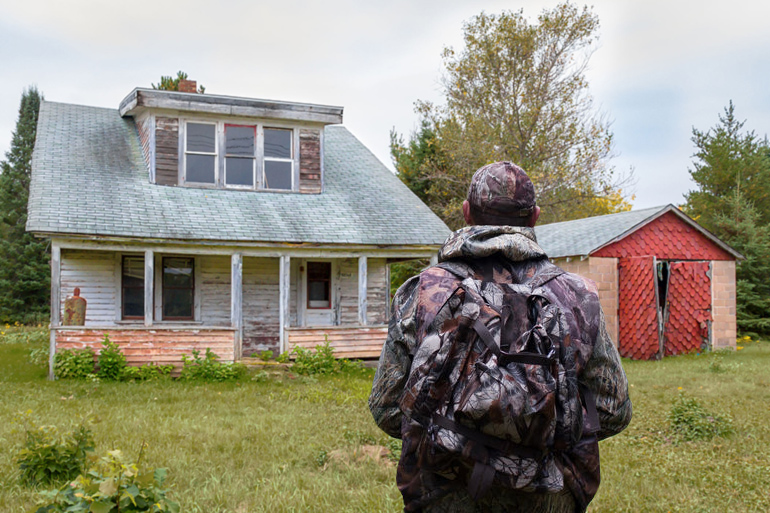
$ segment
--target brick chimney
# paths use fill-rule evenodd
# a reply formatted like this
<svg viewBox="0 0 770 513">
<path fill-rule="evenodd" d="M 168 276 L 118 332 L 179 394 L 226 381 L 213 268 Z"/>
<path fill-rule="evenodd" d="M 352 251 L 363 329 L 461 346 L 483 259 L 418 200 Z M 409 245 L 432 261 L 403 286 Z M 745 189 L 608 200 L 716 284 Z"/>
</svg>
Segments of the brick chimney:
<svg viewBox="0 0 770 513">
<path fill-rule="evenodd" d="M 184 79 L 179 81 L 178 90 L 180 92 L 193 93 L 197 93 L 197 81 L 193 80 L 188 80 Z"/>
</svg>

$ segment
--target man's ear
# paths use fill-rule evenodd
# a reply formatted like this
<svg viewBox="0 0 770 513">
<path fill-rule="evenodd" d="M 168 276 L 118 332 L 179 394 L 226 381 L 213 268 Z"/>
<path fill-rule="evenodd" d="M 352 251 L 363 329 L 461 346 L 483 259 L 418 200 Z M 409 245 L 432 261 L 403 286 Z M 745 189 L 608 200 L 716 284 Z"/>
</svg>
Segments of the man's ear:
<svg viewBox="0 0 770 513">
<path fill-rule="evenodd" d="M 462 205 L 462 209 L 465 221 L 468 226 L 470 226 L 474 225 L 470 210 L 470 205 L 468 201 L 464 200 Z"/>
<path fill-rule="evenodd" d="M 539 206 L 535 206 L 532 214 L 528 222 L 528 226 L 530 227 L 534 227 L 537 222 L 538 219 L 541 211 Z"/>
</svg>

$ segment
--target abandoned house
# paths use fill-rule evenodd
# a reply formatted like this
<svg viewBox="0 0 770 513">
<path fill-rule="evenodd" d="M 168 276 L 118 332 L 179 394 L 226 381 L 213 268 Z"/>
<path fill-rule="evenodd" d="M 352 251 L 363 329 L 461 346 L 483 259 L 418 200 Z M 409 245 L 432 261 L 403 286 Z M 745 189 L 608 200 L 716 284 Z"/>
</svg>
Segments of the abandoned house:
<svg viewBox="0 0 770 513">
<path fill-rule="evenodd" d="M 672 205 L 668 205 L 536 227 L 538 241 L 554 263 L 566 270 L 594 280 L 597 284 L 610 335 L 617 342 L 621 356 L 637 359 L 656 359 L 669 355 L 736 346 L 736 263 L 742 256 Z"/>
<path fill-rule="evenodd" d="M 180 363 L 182 355 L 209 347 L 225 362 L 263 350 L 285 352 L 297 345 L 313 347 L 328 340 L 340 356 L 378 357 L 386 332 L 390 262 L 433 257 L 450 230 L 341 124 L 343 109 L 339 107 L 195 93 L 195 81 L 182 81 L 181 92 L 136 88 L 114 109 L 49 102 L 42 102 L 33 159 L 27 230 L 51 240 L 51 350 L 92 346 L 98 349 L 105 335 L 119 344 L 129 363 Z M 64 325 L 63 306 L 76 287 L 87 303 L 83 325 Z"/>
</svg>

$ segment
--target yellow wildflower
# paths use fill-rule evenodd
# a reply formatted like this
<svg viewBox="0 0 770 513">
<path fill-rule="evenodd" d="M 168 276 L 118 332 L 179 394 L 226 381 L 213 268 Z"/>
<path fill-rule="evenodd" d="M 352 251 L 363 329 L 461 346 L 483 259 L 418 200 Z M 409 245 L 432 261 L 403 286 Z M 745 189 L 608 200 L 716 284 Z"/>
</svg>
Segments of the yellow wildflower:
<svg viewBox="0 0 770 513">
<path fill-rule="evenodd" d="M 678 389 L 676 390 L 681 390 L 679 391 L 683 390 L 683 387 L 680 386 L 676 388 Z"/>
<path fill-rule="evenodd" d="M 741 350 L 745 348 L 742 346 L 738 346 L 737 345 L 736 350 L 740 351 Z"/>
</svg>

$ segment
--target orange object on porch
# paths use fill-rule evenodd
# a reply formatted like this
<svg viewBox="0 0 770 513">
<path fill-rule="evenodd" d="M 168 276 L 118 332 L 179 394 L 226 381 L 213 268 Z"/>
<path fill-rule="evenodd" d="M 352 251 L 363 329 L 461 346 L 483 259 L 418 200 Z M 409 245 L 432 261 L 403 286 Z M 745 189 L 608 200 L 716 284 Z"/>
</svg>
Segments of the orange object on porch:
<svg viewBox="0 0 770 513">
<path fill-rule="evenodd" d="M 62 323 L 66 326 L 84 326 L 87 304 L 87 300 L 80 296 L 80 287 L 75 287 L 73 296 L 69 296 L 65 300 L 64 314 Z"/>
</svg>

